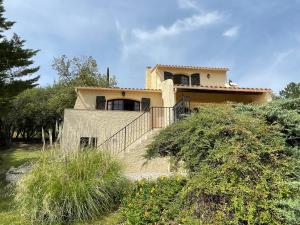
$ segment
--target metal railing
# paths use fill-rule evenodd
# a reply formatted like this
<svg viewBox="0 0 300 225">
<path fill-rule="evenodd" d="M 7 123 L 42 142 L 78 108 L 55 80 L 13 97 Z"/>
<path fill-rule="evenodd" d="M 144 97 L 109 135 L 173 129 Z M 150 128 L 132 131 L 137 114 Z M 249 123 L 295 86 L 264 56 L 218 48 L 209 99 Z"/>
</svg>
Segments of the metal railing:
<svg viewBox="0 0 300 225">
<path fill-rule="evenodd" d="M 190 113 L 189 106 L 189 101 L 183 98 L 182 100 L 177 103 L 174 107 L 152 107 L 148 110 L 144 112 L 138 117 L 121 129 L 106 140 L 101 144 L 97 147 L 111 152 L 111 154 L 116 155 L 123 151 L 139 139 L 144 135 L 153 129 L 158 128 L 164 128 L 177 121 L 183 118 L 185 115 Z"/>
</svg>

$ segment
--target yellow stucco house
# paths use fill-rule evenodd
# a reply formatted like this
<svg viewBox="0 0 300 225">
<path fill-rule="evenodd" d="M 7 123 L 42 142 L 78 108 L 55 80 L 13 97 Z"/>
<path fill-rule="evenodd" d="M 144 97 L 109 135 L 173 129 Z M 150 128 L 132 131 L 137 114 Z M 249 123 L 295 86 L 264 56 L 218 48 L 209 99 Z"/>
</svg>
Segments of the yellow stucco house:
<svg viewBox="0 0 300 225">
<path fill-rule="evenodd" d="M 271 100 L 271 90 L 266 88 L 245 88 L 229 82 L 227 76 L 228 68 L 203 67 L 197 66 L 185 66 L 163 65 L 159 64 L 152 68 L 147 66 L 145 77 L 145 89 L 109 87 L 76 87 L 77 99 L 74 108 L 65 110 L 64 121 L 64 128 L 62 144 L 62 148 L 66 150 L 77 149 L 83 145 L 91 145 L 99 147 L 111 148 L 118 152 L 125 149 L 150 130 L 165 127 L 177 120 L 180 115 L 194 111 L 202 104 L 211 103 L 225 103 L 230 102 L 263 104 Z"/>
</svg>

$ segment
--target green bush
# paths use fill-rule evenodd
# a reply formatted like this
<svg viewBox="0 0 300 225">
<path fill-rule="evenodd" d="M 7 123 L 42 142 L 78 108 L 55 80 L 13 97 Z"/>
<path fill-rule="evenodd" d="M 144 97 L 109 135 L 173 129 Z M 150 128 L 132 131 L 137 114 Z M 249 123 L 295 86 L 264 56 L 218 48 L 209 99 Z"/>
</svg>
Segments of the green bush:
<svg viewBox="0 0 300 225">
<path fill-rule="evenodd" d="M 19 207 L 22 214 L 31 220 L 33 224 L 48 223 L 61 223 L 75 221 L 83 221 L 96 218 L 116 208 L 119 204 L 126 188 L 128 187 L 126 179 L 122 176 L 120 164 L 108 155 L 100 152 L 92 151 L 80 152 L 66 158 L 52 158 L 46 157 L 34 165 L 33 170 L 23 178 L 16 188 L 16 202 Z"/>
<path fill-rule="evenodd" d="M 288 184 L 293 188 L 300 189 L 300 169 L 299 165 L 300 159 L 300 98 L 296 98 L 292 99 L 280 99 L 273 101 L 266 105 L 261 106 L 249 105 L 237 105 L 235 110 L 240 113 L 246 113 L 256 117 L 264 117 L 269 124 L 281 124 L 280 131 L 285 139 L 288 147 L 292 156 L 296 161 L 295 167 L 297 167 L 294 172 L 293 177 L 295 178 Z M 287 224 L 292 224 L 294 225 L 299 224 L 300 218 L 300 195 L 295 195 L 288 199 L 284 200 L 278 202 L 277 212 L 281 214 L 285 219 Z"/>
<path fill-rule="evenodd" d="M 135 183 L 127 196 L 125 197 L 120 211 L 123 218 L 123 223 L 128 224 L 136 225 L 153 224 L 170 224 L 171 219 L 176 217 L 176 213 L 178 214 L 178 208 L 174 207 L 177 206 L 177 195 L 186 183 L 185 179 L 181 177 L 162 177 L 155 180 L 142 180 Z M 167 219 L 167 222 L 162 220 Z"/>
<path fill-rule="evenodd" d="M 269 124 L 276 124 L 276 123 L 281 125 L 281 132 L 284 136 L 288 145 L 300 148 L 300 98 L 296 98 L 294 99 L 281 99 L 275 100 L 267 104 L 262 106 L 250 105 L 244 105 L 240 104 L 235 107 L 236 111 L 242 113 L 247 113 L 255 117 L 259 116 L 260 117 L 264 117 Z"/>
<path fill-rule="evenodd" d="M 279 210 L 281 206 L 279 202 L 298 196 L 297 192 L 298 188 L 289 184 L 296 179 L 296 168 L 299 163 L 293 156 L 291 149 L 286 146 L 281 126 L 267 123 L 264 115 L 256 115 L 257 119 L 248 113 L 241 113 L 229 106 L 212 106 L 201 108 L 199 112 L 184 120 L 165 129 L 149 147 L 147 154 L 147 159 L 160 155 L 170 155 L 178 161 L 184 161 L 191 177 L 184 189 L 180 192 L 182 209 L 176 222 L 183 223 L 182 219 L 188 219 L 190 224 L 195 220 L 202 224 L 281 224 L 287 220 Z M 169 138 L 171 132 L 180 133 L 180 137 L 174 138 Z"/>
</svg>

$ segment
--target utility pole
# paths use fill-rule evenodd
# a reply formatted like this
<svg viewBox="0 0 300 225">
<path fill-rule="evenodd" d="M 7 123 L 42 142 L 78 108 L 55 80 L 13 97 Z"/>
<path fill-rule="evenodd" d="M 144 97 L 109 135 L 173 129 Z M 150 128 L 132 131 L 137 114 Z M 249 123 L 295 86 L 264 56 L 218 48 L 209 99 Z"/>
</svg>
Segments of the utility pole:
<svg viewBox="0 0 300 225">
<path fill-rule="evenodd" d="M 110 83 L 109 85 L 110 81 L 109 68 L 108 66 L 107 68 L 107 87 L 110 87 Z"/>
</svg>

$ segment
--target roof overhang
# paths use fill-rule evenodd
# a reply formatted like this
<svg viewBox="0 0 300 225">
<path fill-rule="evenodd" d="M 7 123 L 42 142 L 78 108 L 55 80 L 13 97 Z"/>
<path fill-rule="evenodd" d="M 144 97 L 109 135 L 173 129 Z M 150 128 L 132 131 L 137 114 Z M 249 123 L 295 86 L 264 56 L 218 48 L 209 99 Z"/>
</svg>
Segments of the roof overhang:
<svg viewBox="0 0 300 225">
<path fill-rule="evenodd" d="M 75 90 L 77 92 L 81 90 L 99 91 L 122 91 L 139 92 L 148 92 L 157 93 L 161 93 L 161 90 L 159 89 L 144 89 L 132 88 L 128 88 L 112 87 L 107 88 L 105 87 L 76 87 Z"/>
<path fill-rule="evenodd" d="M 168 65 L 158 64 L 152 69 L 151 73 L 152 72 L 156 69 L 174 69 L 191 70 L 199 70 L 216 71 L 220 71 L 225 72 L 229 71 L 229 69 L 224 67 L 210 67 L 194 66 L 190 66 L 174 65 Z"/>
<path fill-rule="evenodd" d="M 212 86 L 176 86 L 174 87 L 176 92 L 189 92 L 216 93 L 224 94 L 235 93 L 243 94 L 258 95 L 265 93 L 271 93 L 272 91 L 271 89 L 263 88 L 248 88 L 232 87 Z"/>
</svg>

